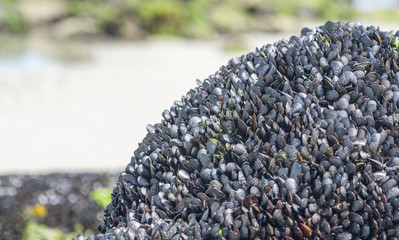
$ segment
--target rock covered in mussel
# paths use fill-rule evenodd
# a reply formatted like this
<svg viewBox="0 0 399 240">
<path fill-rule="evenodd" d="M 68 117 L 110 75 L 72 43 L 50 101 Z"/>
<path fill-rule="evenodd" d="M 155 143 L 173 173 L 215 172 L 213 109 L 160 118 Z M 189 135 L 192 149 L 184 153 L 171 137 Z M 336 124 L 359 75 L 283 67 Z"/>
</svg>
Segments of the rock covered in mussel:
<svg viewBox="0 0 399 240">
<path fill-rule="evenodd" d="M 98 228 L 103 233 L 88 239 L 247 239 L 394 239 L 399 238 L 399 137 L 397 111 L 399 99 L 399 71 L 398 64 L 399 32 L 385 32 L 373 27 L 365 27 L 357 23 L 327 22 L 324 26 L 302 30 L 301 35 L 263 46 L 255 51 L 229 61 L 228 65 L 222 67 L 162 114 L 162 123 L 147 126 L 148 134 L 135 152 L 124 172 L 120 176 L 112 195 L 112 201 L 105 210 L 104 222 Z"/>
</svg>

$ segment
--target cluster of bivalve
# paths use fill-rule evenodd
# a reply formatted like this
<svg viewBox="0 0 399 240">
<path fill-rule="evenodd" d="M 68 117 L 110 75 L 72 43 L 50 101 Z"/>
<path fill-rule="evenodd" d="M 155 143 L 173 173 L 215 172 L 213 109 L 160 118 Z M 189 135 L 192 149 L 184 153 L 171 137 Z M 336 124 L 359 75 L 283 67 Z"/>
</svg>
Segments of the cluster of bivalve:
<svg viewBox="0 0 399 240">
<path fill-rule="evenodd" d="M 147 126 L 148 133 L 119 179 L 112 195 L 112 201 L 105 211 L 104 222 L 98 229 L 103 233 L 87 239 L 252 239 L 397 239 L 399 235 L 399 190 L 398 186 L 399 156 L 399 117 L 395 116 L 399 100 L 399 73 L 398 62 L 399 32 L 385 32 L 373 27 L 365 27 L 357 23 L 327 22 L 324 26 L 302 30 L 301 35 L 263 46 L 255 51 L 229 61 L 228 65 L 222 67 L 162 114 L 162 123 Z"/>
</svg>

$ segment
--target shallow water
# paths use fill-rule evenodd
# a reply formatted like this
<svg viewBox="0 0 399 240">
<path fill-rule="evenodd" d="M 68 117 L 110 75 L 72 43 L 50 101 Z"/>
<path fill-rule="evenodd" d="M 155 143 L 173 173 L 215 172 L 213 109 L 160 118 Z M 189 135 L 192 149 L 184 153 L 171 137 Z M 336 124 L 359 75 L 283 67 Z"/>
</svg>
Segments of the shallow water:
<svg viewBox="0 0 399 240">
<path fill-rule="evenodd" d="M 40 71 L 47 68 L 51 67 L 56 64 L 56 60 L 52 59 L 34 51 L 28 50 L 29 51 L 24 51 L 16 56 L 0 58 L 0 76 L 5 77 L 9 75 L 17 74 L 20 72 L 28 72 L 30 73 Z"/>
</svg>

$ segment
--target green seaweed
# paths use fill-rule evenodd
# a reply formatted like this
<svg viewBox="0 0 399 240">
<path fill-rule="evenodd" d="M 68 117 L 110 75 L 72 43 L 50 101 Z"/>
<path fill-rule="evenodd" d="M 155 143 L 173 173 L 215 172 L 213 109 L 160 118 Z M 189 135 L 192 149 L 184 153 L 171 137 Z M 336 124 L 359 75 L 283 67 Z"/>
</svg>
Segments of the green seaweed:
<svg viewBox="0 0 399 240">
<path fill-rule="evenodd" d="M 113 191 L 113 189 L 111 188 L 97 188 L 93 190 L 92 191 L 90 194 L 90 198 L 94 200 L 98 205 L 104 208 L 111 202 L 111 195 Z"/>
<path fill-rule="evenodd" d="M 396 118 L 395 113 L 396 115 L 396 110 L 393 114 L 393 119 L 397 122 L 399 122 L 399 120 Z"/>
<path fill-rule="evenodd" d="M 399 50 L 399 37 L 395 37 L 393 42 L 393 46 L 397 49 L 395 50 Z"/>
</svg>

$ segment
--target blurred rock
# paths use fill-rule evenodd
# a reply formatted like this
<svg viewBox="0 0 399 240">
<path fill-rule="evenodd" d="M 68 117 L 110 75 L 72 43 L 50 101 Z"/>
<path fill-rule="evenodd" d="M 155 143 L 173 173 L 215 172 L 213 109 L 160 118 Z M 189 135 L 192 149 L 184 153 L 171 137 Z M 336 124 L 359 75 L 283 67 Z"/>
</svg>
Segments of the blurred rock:
<svg viewBox="0 0 399 240">
<path fill-rule="evenodd" d="M 235 33 L 240 32 L 247 31 L 250 21 L 249 17 L 246 15 L 242 9 L 228 5 L 218 4 L 213 7 L 210 11 L 209 16 L 212 23 L 215 27 L 218 32 L 225 33 Z"/>
<path fill-rule="evenodd" d="M 281 15 L 271 14 L 266 14 L 264 15 L 260 15 L 259 17 L 259 21 L 264 23 L 266 24 L 260 24 L 257 26 L 258 30 L 262 31 L 263 32 L 293 32 L 297 29 L 299 24 L 298 19 L 294 18 L 295 17 Z"/>
<path fill-rule="evenodd" d="M 146 34 L 146 33 L 139 25 L 135 19 L 131 18 L 125 18 L 122 23 L 122 25 L 120 29 L 120 32 L 121 36 L 127 39 L 131 40 L 142 39 Z"/>
<path fill-rule="evenodd" d="M 53 21 L 61 18 L 67 16 L 68 11 L 63 1 L 44 1 L 26 0 L 20 2 L 18 6 L 18 10 L 23 18 L 29 25 L 34 26 Z"/>
<path fill-rule="evenodd" d="M 99 32 L 99 25 L 94 19 L 87 17 L 72 17 L 61 20 L 60 22 L 59 22 L 53 25 L 52 30 L 53 35 L 58 38 L 62 39 L 63 38 L 69 38 L 79 36 L 79 37 L 86 36 L 90 36 L 97 35 Z"/>
</svg>

